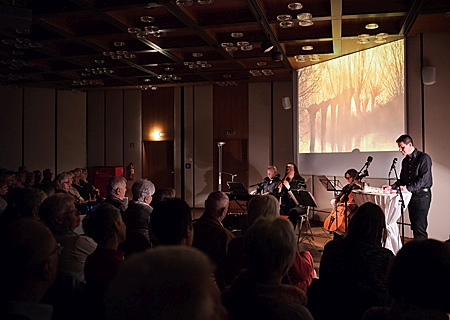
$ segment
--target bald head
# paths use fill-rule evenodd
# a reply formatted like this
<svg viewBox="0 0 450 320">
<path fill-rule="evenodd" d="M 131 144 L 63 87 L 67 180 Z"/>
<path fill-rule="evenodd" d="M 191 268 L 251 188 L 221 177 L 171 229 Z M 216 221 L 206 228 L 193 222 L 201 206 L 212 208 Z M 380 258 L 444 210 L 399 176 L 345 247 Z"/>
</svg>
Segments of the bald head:
<svg viewBox="0 0 450 320">
<path fill-rule="evenodd" d="M 220 220 L 224 218 L 228 210 L 229 203 L 229 199 L 228 197 L 224 192 L 220 191 L 214 191 L 210 193 L 205 201 L 205 213 L 217 218 Z"/>
</svg>

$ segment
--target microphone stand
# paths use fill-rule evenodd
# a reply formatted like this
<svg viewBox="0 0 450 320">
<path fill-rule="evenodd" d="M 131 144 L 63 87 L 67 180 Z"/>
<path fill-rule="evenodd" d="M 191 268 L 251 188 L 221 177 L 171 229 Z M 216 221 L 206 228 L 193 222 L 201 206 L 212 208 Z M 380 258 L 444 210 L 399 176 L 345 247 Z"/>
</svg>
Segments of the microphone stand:
<svg viewBox="0 0 450 320">
<path fill-rule="evenodd" d="M 401 195 L 400 196 L 400 200 L 401 208 L 400 207 L 401 213 L 401 221 L 402 229 L 401 227 L 402 241 L 402 245 L 404 245 L 404 211 L 405 207 L 404 200 L 402 192 L 400 188 L 400 184 L 397 182 L 399 181 L 397 171 L 395 165 L 393 168 L 395 175 L 395 176 L 397 183 L 396 182 L 397 188 L 396 186 L 397 194 Z M 390 180 L 390 177 L 389 178 Z"/>
</svg>

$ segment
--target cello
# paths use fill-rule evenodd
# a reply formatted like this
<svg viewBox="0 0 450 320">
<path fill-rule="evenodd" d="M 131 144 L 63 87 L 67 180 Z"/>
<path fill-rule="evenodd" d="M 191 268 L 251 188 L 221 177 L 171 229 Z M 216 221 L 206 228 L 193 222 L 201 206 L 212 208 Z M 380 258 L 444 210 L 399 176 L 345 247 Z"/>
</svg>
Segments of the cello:
<svg viewBox="0 0 450 320">
<path fill-rule="evenodd" d="M 337 196 L 336 201 L 337 205 L 335 206 L 333 211 L 329 214 L 325 220 L 323 225 L 324 229 L 330 232 L 336 232 L 342 234 L 346 232 L 348 224 L 348 219 L 350 214 L 355 208 L 352 190 L 357 188 L 361 188 L 361 183 L 360 179 L 366 176 L 365 174 L 359 176 L 351 183 L 345 186 L 339 196 Z"/>
</svg>

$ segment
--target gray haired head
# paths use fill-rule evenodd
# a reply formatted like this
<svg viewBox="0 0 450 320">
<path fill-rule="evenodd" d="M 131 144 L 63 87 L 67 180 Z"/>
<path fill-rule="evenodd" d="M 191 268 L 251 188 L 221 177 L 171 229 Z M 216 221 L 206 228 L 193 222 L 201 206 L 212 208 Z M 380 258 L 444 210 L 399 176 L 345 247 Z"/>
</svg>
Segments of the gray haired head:
<svg viewBox="0 0 450 320">
<path fill-rule="evenodd" d="M 150 180 L 144 179 L 138 179 L 132 186 L 132 190 L 133 200 L 138 201 L 146 202 L 145 200 L 147 199 L 154 194 L 155 190 L 155 186 L 154 185 Z"/>
</svg>

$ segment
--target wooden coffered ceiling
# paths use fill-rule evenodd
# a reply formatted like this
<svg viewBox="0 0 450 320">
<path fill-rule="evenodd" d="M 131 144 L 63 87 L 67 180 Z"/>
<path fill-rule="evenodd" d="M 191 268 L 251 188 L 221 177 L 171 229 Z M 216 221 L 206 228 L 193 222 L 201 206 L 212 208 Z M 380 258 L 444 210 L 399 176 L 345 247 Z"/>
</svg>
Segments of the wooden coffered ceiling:
<svg viewBox="0 0 450 320">
<path fill-rule="evenodd" d="M 44 87 L 83 90 L 102 88 L 137 88 L 150 89 L 154 87 L 199 84 L 237 85 L 241 83 L 291 80 L 293 70 L 379 45 L 375 42 L 377 34 L 384 34 L 387 42 L 398 40 L 412 32 L 419 33 L 428 28 L 449 30 L 450 0 L 299 0 L 303 8 L 293 8 L 293 0 L 206 0 L 178 1 L 191 3 L 190 7 L 173 0 L 146 1 L 138 0 L 0 0 L 0 85 Z M 312 26 L 300 26 L 298 14 L 311 13 Z M 264 53 L 261 44 L 268 40 L 274 44 L 272 52 Z M 368 44 L 357 44 L 359 34 L 369 34 Z M 280 27 L 281 14 L 292 18 L 283 24 L 293 26 L 286 28 Z M 365 26 L 371 23 L 379 24 L 377 29 L 369 30 Z M 311 46 L 312 50 L 306 51 L 305 46 Z M 226 49 L 227 44 L 234 49 Z"/>
</svg>

